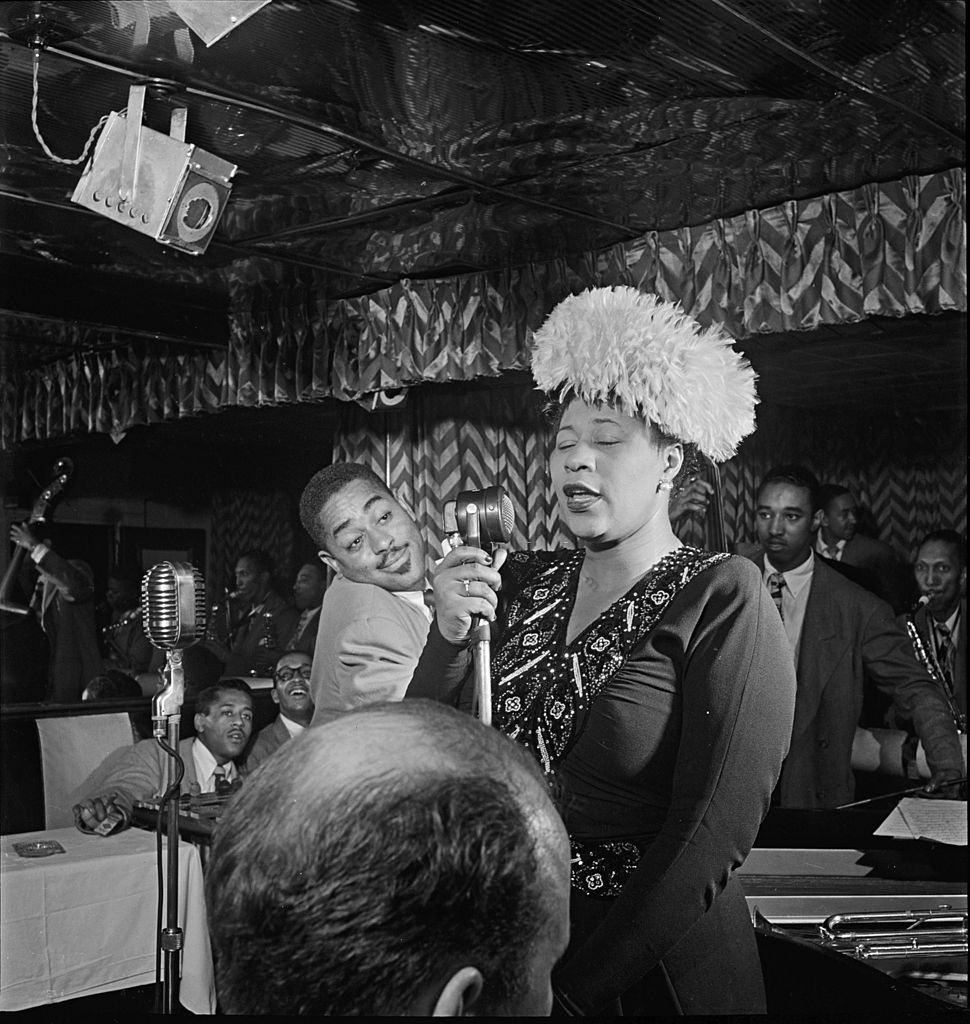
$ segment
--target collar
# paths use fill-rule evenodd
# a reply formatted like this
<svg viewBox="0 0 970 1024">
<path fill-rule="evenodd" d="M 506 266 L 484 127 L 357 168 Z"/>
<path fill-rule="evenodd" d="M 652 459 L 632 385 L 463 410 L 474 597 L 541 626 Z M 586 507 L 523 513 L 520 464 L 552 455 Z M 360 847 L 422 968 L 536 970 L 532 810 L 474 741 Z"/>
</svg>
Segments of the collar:
<svg viewBox="0 0 970 1024">
<path fill-rule="evenodd" d="M 306 727 L 292 720 L 280 713 L 279 717 L 283 724 L 289 734 L 290 738 L 295 738 L 302 734 L 306 729 Z"/>
<path fill-rule="evenodd" d="M 828 549 L 833 546 L 836 548 L 839 555 L 841 555 L 847 543 L 845 539 L 838 540 L 834 545 L 825 544 L 820 529 L 816 538 L 815 551 L 824 556 L 828 557 Z"/>
<path fill-rule="evenodd" d="M 810 551 L 806 559 L 798 567 L 782 572 L 773 566 L 766 553 L 764 560 L 764 569 L 763 578 L 766 584 L 771 573 L 780 572 L 784 578 L 786 586 L 794 597 L 806 586 L 811 583 L 814 570 L 814 554 Z"/>
<path fill-rule="evenodd" d="M 193 743 L 192 754 L 196 769 L 197 780 L 202 792 L 212 792 L 214 788 L 213 776 L 217 763 L 213 754 L 200 739 L 196 738 Z M 230 761 L 222 765 L 227 781 L 233 781 L 236 777 L 237 773 L 234 762 Z"/>
<path fill-rule="evenodd" d="M 425 601 L 424 590 L 414 590 L 416 591 L 398 592 L 392 592 L 397 597 L 419 608 L 428 622 L 432 621 L 433 616 Z"/>
<path fill-rule="evenodd" d="M 959 622 L 961 615 L 961 607 L 959 602 L 953 613 L 945 620 L 941 623 L 931 615 L 929 616 L 932 626 L 936 631 L 938 626 L 942 625 L 946 627 L 951 636 L 955 636 L 956 628 Z"/>
</svg>

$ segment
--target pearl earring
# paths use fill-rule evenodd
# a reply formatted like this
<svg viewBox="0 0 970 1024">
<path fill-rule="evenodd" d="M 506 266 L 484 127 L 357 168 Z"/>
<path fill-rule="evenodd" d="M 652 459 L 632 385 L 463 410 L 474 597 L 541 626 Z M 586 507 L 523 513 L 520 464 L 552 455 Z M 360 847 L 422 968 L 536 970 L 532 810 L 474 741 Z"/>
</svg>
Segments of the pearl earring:
<svg viewBox="0 0 970 1024">
<path fill-rule="evenodd" d="M 661 479 L 657 485 L 656 489 L 658 493 L 664 491 L 672 491 L 673 487 L 673 482 L 669 480 L 665 479 Z"/>
</svg>

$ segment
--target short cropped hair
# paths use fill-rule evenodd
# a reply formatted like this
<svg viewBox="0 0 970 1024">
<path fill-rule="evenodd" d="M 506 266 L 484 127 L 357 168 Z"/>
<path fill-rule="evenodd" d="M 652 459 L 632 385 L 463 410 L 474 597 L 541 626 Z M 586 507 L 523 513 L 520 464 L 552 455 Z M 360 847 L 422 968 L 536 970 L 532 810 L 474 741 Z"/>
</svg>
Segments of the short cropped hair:
<svg viewBox="0 0 970 1024">
<path fill-rule="evenodd" d="M 206 715 L 211 711 L 212 707 L 220 701 L 222 692 L 238 692 L 249 696 L 251 702 L 253 702 L 253 691 L 247 682 L 240 678 L 228 677 L 204 688 L 199 691 L 195 699 L 195 713 Z"/>
<path fill-rule="evenodd" d="M 926 534 L 919 543 L 919 549 L 929 542 L 936 542 L 948 545 L 954 553 L 961 568 L 967 565 L 966 556 L 967 547 L 965 538 L 955 530 L 949 529 L 937 529 Z"/>
<path fill-rule="evenodd" d="M 109 668 L 105 673 L 94 677 L 89 681 L 81 697 L 90 701 L 130 698 L 137 699 L 143 696 L 141 686 L 132 676 L 119 670 Z"/>
<path fill-rule="evenodd" d="M 817 503 L 816 508 L 825 511 L 834 499 L 847 495 L 852 495 L 850 489 L 841 484 L 827 483 L 819 487 L 816 499 Z"/>
<path fill-rule="evenodd" d="M 423 768 L 377 773 L 333 787 L 319 784 L 317 752 L 327 749 L 327 727 L 312 729 L 283 747 L 250 777 L 219 823 L 206 873 L 206 893 L 219 1000 L 225 1012 L 246 1014 L 399 1015 L 412 1012 L 418 995 L 467 964 L 478 967 L 485 981 L 475 1012 L 502 1012 L 528 985 L 522 965 L 528 962 L 547 914 L 538 842 L 522 797 L 530 785 L 541 791 L 546 783 L 528 753 L 500 733 L 451 708 L 424 700 L 394 704 L 387 713 L 421 719 L 422 736 L 435 744 L 435 755 Z M 386 706 L 372 705 L 354 714 L 382 714 Z"/>
<path fill-rule="evenodd" d="M 804 466 L 792 464 L 786 464 L 773 467 L 762 479 L 757 492 L 759 496 L 765 487 L 770 483 L 783 483 L 807 489 L 810 497 L 811 509 L 813 513 L 823 507 L 820 503 L 821 485 L 813 473 Z"/>
<path fill-rule="evenodd" d="M 381 491 L 390 495 L 390 491 L 383 479 L 376 474 L 369 466 L 357 463 L 334 463 L 320 470 L 312 477 L 303 490 L 300 501 L 299 510 L 301 521 L 309 536 L 322 547 L 326 548 L 326 542 L 319 521 L 320 514 L 328 502 L 351 483 L 360 480 L 373 485 Z"/>
<path fill-rule="evenodd" d="M 275 565 L 272 559 L 268 553 L 261 549 L 251 549 L 243 552 L 236 558 L 236 564 L 245 559 L 251 562 L 259 573 L 265 572 L 272 576 L 275 570 Z"/>
</svg>

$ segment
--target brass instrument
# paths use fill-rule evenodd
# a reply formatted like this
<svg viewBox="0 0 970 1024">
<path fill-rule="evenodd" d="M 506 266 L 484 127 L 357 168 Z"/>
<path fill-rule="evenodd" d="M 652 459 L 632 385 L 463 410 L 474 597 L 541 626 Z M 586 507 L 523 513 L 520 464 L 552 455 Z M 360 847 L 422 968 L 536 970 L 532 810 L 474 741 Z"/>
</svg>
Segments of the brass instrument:
<svg viewBox="0 0 970 1024">
<path fill-rule="evenodd" d="M 917 660 L 934 682 L 938 684 L 945 695 L 953 718 L 959 732 L 966 733 L 967 729 L 966 717 L 957 704 L 952 686 L 938 660 L 935 652 L 929 652 L 915 624 L 914 614 L 910 613 L 906 619 L 906 629 L 912 643 Z M 918 607 L 925 603 L 925 599 L 921 598 Z"/>
<path fill-rule="evenodd" d="M 117 622 L 111 623 L 102 628 L 102 636 L 105 641 L 109 641 L 114 636 L 126 627 L 141 618 L 142 612 L 141 607 L 136 607 L 128 612 L 120 619 Z"/>
<path fill-rule="evenodd" d="M 231 612 L 231 602 L 239 598 L 239 591 L 230 592 L 226 587 L 224 593 L 225 597 L 223 603 L 213 603 L 210 608 L 206 623 L 203 641 L 213 641 L 227 646 L 231 639 L 233 628 Z"/>
<path fill-rule="evenodd" d="M 920 911 L 880 912 L 832 915 L 819 925 L 820 944 L 863 960 L 879 960 L 920 957 L 966 957 L 968 953 L 967 913 L 945 909 Z"/>
</svg>

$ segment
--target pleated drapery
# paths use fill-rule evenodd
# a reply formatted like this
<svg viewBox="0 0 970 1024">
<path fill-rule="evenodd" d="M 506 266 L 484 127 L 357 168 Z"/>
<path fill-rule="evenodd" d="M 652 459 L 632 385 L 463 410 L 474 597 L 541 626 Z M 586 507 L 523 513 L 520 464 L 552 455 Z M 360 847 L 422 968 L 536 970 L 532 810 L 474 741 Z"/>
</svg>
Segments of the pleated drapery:
<svg viewBox="0 0 970 1024">
<path fill-rule="evenodd" d="M 130 426 L 193 415 L 231 406 L 260 406 L 334 398 L 350 401 L 370 393 L 423 382 L 463 381 L 528 367 L 530 335 L 553 305 L 567 294 L 596 285 L 629 284 L 680 303 L 702 323 L 720 322 L 738 340 L 762 332 L 808 331 L 821 325 L 854 322 L 873 315 L 896 316 L 966 309 L 965 222 L 965 169 L 958 168 L 926 176 L 913 176 L 781 205 L 695 226 L 659 232 L 602 251 L 504 270 L 428 281 L 404 281 L 366 296 L 329 302 L 315 272 L 276 265 L 278 280 L 254 279 L 252 264 L 235 264 L 229 269 L 230 337 L 226 350 L 190 352 L 116 335 L 70 338 L 71 326 L 57 329 L 85 351 L 19 374 L 3 373 L 2 446 L 78 432 L 104 432 L 119 438 Z M 8 318 L 0 327 L 6 336 L 23 335 L 23 322 Z"/>
</svg>

